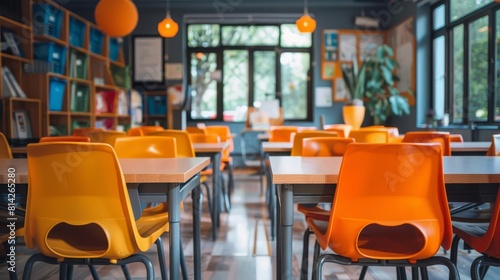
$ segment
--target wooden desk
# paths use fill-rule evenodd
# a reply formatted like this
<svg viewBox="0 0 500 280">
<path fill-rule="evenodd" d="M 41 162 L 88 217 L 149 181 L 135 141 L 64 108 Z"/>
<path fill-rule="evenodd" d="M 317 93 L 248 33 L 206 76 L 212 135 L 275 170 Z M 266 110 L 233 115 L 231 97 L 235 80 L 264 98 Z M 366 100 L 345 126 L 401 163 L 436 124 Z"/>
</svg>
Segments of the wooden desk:
<svg viewBox="0 0 500 280">
<path fill-rule="evenodd" d="M 210 157 L 211 162 L 213 171 L 212 178 L 213 193 L 212 198 L 213 199 L 212 208 L 211 218 L 212 222 L 212 235 L 214 242 L 217 238 L 217 230 L 220 224 L 221 195 L 222 191 L 221 181 L 220 178 L 221 174 L 220 170 L 221 158 L 222 151 L 229 148 L 229 142 L 222 142 L 220 143 L 193 143 L 193 147 L 197 156 L 202 157 Z"/>
<path fill-rule="evenodd" d="M 292 279 L 292 228 L 294 220 L 294 203 L 332 203 L 333 197 L 342 159 L 341 157 L 293 157 L 287 156 L 275 157 L 271 156 L 270 161 L 272 176 L 272 181 L 276 186 L 278 202 L 276 209 L 279 223 L 276 246 L 277 266 L 277 279 Z M 500 182 L 500 157 L 472 156 L 450 156 L 444 158 L 444 174 L 448 197 L 448 201 L 475 202 L 490 202 L 495 200 Z"/>
<path fill-rule="evenodd" d="M 199 172 L 209 164 L 209 158 L 192 158 L 146 159 L 123 159 L 119 160 L 129 191 L 131 203 L 136 217 L 140 216 L 140 196 L 152 197 L 161 197 L 160 201 L 169 201 L 169 243 L 170 279 L 180 279 L 179 269 L 180 243 L 180 203 L 191 191 L 193 202 L 193 227 L 194 279 L 201 279 L 201 250 L 200 223 L 201 205 Z M 16 189 L 26 188 L 28 179 L 27 159 L 0 159 L 0 184 L 7 184 L 8 168 L 15 168 L 16 182 Z"/>
</svg>

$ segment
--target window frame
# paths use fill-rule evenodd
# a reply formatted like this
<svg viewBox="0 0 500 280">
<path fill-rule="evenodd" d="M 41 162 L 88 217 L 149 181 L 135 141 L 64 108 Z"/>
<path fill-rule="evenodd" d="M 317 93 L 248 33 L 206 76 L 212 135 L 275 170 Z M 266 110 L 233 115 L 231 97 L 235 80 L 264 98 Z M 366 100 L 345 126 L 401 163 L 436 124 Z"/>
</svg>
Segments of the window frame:
<svg viewBox="0 0 500 280">
<path fill-rule="evenodd" d="M 205 118 L 192 118 L 191 113 L 191 106 L 188 106 L 187 114 L 187 121 L 224 122 L 224 101 L 223 82 L 222 78 L 224 77 L 223 60 L 224 50 L 244 50 L 248 51 L 248 71 L 249 75 L 248 80 L 248 104 L 241 104 L 249 107 L 253 106 L 254 98 L 254 86 L 253 82 L 254 62 L 254 51 L 274 51 L 276 55 L 275 71 L 276 75 L 276 98 L 281 101 L 281 73 L 280 54 L 287 52 L 295 52 L 308 53 L 310 57 L 307 84 L 306 88 L 307 110 L 306 118 L 302 119 L 284 119 L 287 121 L 312 121 L 314 113 L 313 101 L 314 55 L 314 37 L 311 33 L 311 47 L 282 47 L 281 37 L 282 33 L 281 24 L 295 24 L 294 22 L 284 21 L 279 23 L 243 23 L 239 24 L 235 23 L 217 23 L 205 22 L 187 23 L 185 27 L 188 30 L 189 25 L 212 24 L 219 24 L 219 45 L 215 47 L 189 47 L 186 36 L 185 42 L 186 50 L 186 62 L 187 73 L 191 72 L 191 55 L 198 52 L 209 53 L 215 53 L 217 56 L 217 70 L 221 70 L 221 81 L 217 81 L 217 91 L 216 89 L 217 100 L 216 117 L 211 119 Z M 223 45 L 222 32 L 224 26 L 253 26 L 277 26 L 279 31 L 278 36 L 278 45 Z M 187 75 L 187 84 L 191 85 L 191 75 Z M 230 122 L 234 123 L 243 123 L 245 120 Z"/>
<path fill-rule="evenodd" d="M 444 111 L 449 113 L 451 122 L 450 123 L 457 125 L 469 125 L 472 123 L 483 124 L 500 123 L 500 120 L 495 121 L 495 99 L 496 87 L 495 82 L 497 69 L 495 69 L 496 51 L 496 16 L 500 11 L 500 7 L 494 2 L 488 4 L 458 19 L 451 21 L 451 11 L 450 0 L 443 0 L 435 3 L 430 7 L 431 19 L 430 30 L 432 46 L 437 38 L 444 35 L 445 41 L 445 106 Z M 469 78 L 470 72 L 470 36 L 469 31 L 471 23 L 488 15 L 488 68 L 487 81 L 488 79 L 487 103 L 488 115 L 486 121 L 472 121 L 468 109 L 470 92 L 469 88 L 470 84 Z M 453 29 L 459 25 L 463 25 L 464 57 L 463 68 L 464 68 L 462 80 L 463 80 L 463 119 L 457 120 L 454 115 L 453 106 L 455 97 L 453 93 L 454 84 L 453 61 Z M 434 14 L 434 10 L 443 4 L 445 5 L 445 25 L 437 30 L 433 30 L 435 21 Z M 434 91 L 435 82 L 434 63 L 431 63 L 430 79 L 432 92 L 432 96 L 429 106 L 435 109 L 434 99 L 436 94 Z M 435 54 L 433 48 L 431 48 L 431 58 L 433 61 Z"/>
</svg>

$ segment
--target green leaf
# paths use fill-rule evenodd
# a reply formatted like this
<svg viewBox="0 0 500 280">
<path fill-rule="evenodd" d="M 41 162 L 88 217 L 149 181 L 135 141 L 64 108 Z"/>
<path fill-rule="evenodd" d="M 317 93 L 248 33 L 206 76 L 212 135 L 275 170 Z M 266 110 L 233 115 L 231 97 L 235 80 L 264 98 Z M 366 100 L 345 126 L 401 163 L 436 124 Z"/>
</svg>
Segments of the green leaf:
<svg viewBox="0 0 500 280">
<path fill-rule="evenodd" d="M 381 66 L 380 68 L 382 71 L 382 73 L 386 83 L 391 86 L 393 86 L 394 85 L 392 71 L 388 68 L 385 66 Z"/>
</svg>

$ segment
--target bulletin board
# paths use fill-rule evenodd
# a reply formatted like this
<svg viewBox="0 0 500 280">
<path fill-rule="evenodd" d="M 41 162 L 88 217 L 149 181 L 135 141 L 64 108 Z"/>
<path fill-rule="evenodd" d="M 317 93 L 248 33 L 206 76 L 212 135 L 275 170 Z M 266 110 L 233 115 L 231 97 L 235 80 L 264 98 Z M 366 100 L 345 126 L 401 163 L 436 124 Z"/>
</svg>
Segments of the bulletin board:
<svg viewBox="0 0 500 280">
<path fill-rule="evenodd" d="M 339 30 L 325 29 L 323 31 L 321 51 L 321 76 L 323 80 L 332 80 L 332 92 L 334 101 L 342 102 L 346 100 L 350 94 L 344 82 L 342 68 L 351 67 L 354 60 L 360 65 L 363 59 L 372 52 L 379 46 L 386 43 L 386 33 L 382 31 L 348 30 Z"/>
</svg>

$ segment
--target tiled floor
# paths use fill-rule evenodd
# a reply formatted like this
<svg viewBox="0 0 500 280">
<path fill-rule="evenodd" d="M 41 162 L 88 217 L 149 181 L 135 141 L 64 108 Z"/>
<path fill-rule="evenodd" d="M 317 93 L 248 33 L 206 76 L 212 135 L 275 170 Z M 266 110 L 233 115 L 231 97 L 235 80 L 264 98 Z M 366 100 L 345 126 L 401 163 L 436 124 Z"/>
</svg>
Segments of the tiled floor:
<svg viewBox="0 0 500 280">
<path fill-rule="evenodd" d="M 246 170 L 236 170 L 236 190 L 232 198 L 233 208 L 229 214 L 222 213 L 218 239 L 215 243 L 211 237 L 211 225 L 206 204 L 202 218 L 202 279 L 216 279 L 261 280 L 274 279 L 275 273 L 275 243 L 269 239 L 269 222 L 263 198 L 259 192 L 259 177 Z M 188 271 L 192 271 L 192 243 L 190 239 L 191 224 L 190 199 L 186 199 L 185 211 L 182 215 L 181 229 L 184 251 L 188 266 Z M 297 214 L 294 229 L 294 262 L 293 279 L 299 279 L 302 244 L 302 236 L 304 229 L 304 222 L 301 215 Z M 356 267 L 346 267 L 330 264 L 326 264 L 324 268 L 324 279 L 357 279 L 360 269 Z M 32 279 L 58 279 L 58 266 L 36 263 Z M 469 263 L 479 254 L 460 251 L 459 268 L 462 279 L 470 279 L 469 272 Z M 384 280 L 396 278 L 394 268 L 370 268 L 366 280 L 377 279 Z M 97 269 L 102 279 L 124 279 L 120 267 L 103 266 Z M 19 279 L 21 279 L 23 266 L 32 252 L 21 245 L 18 251 L 16 264 L 19 271 Z M 447 279 L 447 271 L 443 266 L 429 269 L 431 279 Z M 145 279 L 143 266 L 134 264 L 130 266 L 130 271 L 134 279 Z M 92 279 L 87 267 L 76 267 L 74 274 L 74 279 Z M 155 265 L 156 279 L 160 279 L 159 267 L 155 248 L 151 248 L 147 253 Z M 500 269 L 492 268 L 485 279 L 500 279 Z M 5 263 L 0 265 L 0 280 L 8 279 Z M 162 239 L 168 251 L 168 232 Z M 312 245 L 315 237 L 310 238 L 310 256 L 312 260 Z M 193 272 L 190 272 L 190 280 Z"/>
</svg>

